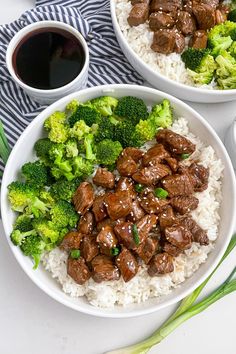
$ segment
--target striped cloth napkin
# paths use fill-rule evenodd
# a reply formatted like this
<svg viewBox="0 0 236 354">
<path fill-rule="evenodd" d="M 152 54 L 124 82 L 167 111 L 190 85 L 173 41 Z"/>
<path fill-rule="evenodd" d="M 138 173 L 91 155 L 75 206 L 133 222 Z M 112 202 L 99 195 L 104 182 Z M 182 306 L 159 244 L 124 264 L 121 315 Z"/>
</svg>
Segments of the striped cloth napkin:
<svg viewBox="0 0 236 354">
<path fill-rule="evenodd" d="M 8 25 L 0 26 L 0 119 L 2 120 L 10 146 L 13 147 L 18 138 L 26 127 L 45 107 L 38 104 L 28 97 L 21 88 L 16 85 L 12 80 L 6 66 L 5 57 L 8 44 L 12 37 L 22 28 L 31 23 L 44 20 L 57 20 L 69 24 L 79 30 L 86 40 L 88 44 L 90 52 L 90 65 L 89 72 L 88 87 L 105 84 L 122 83 L 129 83 L 142 84 L 143 80 L 127 61 L 122 52 L 119 46 L 114 33 L 111 20 L 109 4 L 109 0 L 36 0 L 36 8 L 25 12 L 19 19 Z M 3 164 L 0 160 L 0 170 L 3 171 Z"/>
</svg>

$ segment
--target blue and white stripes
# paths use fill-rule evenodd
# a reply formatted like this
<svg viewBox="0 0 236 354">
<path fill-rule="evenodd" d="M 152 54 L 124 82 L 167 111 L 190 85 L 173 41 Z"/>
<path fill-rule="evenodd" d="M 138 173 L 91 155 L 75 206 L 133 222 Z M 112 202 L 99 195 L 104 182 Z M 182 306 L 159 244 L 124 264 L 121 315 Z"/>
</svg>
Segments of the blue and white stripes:
<svg viewBox="0 0 236 354">
<path fill-rule="evenodd" d="M 2 120 L 9 143 L 11 147 L 13 146 L 22 132 L 32 120 L 46 106 L 41 106 L 32 100 L 12 81 L 9 73 L 6 67 L 5 57 L 8 44 L 14 34 L 27 25 L 34 22 L 45 20 L 55 20 L 67 23 L 76 28 L 82 33 L 88 44 L 90 52 L 90 62 L 88 87 L 99 85 L 117 83 L 132 83 L 141 84 L 143 80 L 127 61 L 122 52 L 119 46 L 114 33 L 111 20 L 109 4 L 109 0 L 36 0 L 36 8 L 26 12 L 16 21 L 8 25 L 0 26 L 0 119 Z M 0 160 L 0 170 L 3 170 L 3 165 Z"/>
</svg>

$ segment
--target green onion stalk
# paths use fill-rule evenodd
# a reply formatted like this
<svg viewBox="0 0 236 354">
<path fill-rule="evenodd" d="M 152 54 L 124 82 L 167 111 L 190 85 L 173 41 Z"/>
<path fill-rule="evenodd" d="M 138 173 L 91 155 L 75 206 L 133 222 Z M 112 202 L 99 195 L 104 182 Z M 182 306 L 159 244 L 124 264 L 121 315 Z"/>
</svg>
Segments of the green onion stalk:
<svg viewBox="0 0 236 354">
<path fill-rule="evenodd" d="M 236 279 L 233 278 L 236 272 L 236 266 L 232 272 L 226 280 L 216 289 L 209 295 L 202 300 L 195 304 L 196 299 L 198 298 L 201 292 L 221 264 L 234 248 L 236 244 L 236 235 L 234 235 L 230 242 L 227 249 L 219 263 L 212 273 L 208 277 L 207 279 L 188 296 L 181 301 L 180 305 L 170 318 L 168 318 L 160 328 L 156 330 L 153 334 L 144 340 L 135 344 L 131 346 L 116 350 L 105 353 L 108 354 L 147 354 L 154 345 L 158 344 L 166 337 L 178 327 L 183 323 L 192 317 L 200 313 L 206 309 L 211 305 L 228 294 L 236 290 Z"/>
<path fill-rule="evenodd" d="M 10 147 L 7 140 L 1 120 L 0 121 L 0 155 L 5 165 L 6 163 L 10 153 Z"/>
</svg>

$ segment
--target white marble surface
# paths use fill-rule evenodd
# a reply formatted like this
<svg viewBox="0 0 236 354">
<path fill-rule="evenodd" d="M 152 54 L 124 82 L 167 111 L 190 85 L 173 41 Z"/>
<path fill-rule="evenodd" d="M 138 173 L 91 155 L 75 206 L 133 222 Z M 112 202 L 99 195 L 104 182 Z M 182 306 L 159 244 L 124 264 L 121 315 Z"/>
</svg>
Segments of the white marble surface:
<svg viewBox="0 0 236 354">
<path fill-rule="evenodd" d="M 0 354 L 73 354 L 101 354 L 108 350 L 133 343 L 149 334 L 163 322 L 175 307 L 166 309 L 150 315 L 132 319 L 122 320 L 102 319 L 84 315 L 66 308 L 50 298 L 35 286 L 19 267 L 10 251 L 0 223 L 0 282 L 1 286 L 0 295 Z M 150 354 L 235 354 L 236 302 L 236 293 L 230 295 L 217 303 L 200 315 L 184 324 L 159 345 L 151 350 Z M 226 130 L 236 115 L 236 101 L 230 103 L 206 105 L 189 103 L 192 107 L 199 111 L 211 124 L 222 139 Z M 0 25 L 16 19 L 25 10 L 34 6 L 34 2 L 30 0 L 0 0 Z M 235 265 L 236 250 L 226 261 L 204 292 L 207 293 L 221 282 Z"/>
</svg>

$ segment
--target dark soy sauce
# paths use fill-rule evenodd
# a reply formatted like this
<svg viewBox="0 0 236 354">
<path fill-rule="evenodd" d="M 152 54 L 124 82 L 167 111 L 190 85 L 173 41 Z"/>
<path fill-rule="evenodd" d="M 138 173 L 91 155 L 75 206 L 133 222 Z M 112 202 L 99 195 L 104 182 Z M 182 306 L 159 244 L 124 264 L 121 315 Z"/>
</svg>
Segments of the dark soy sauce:
<svg viewBox="0 0 236 354">
<path fill-rule="evenodd" d="M 39 30 L 33 31 L 23 38 L 16 48 L 13 54 L 13 66 L 17 76 L 23 82 L 29 86 L 39 89 L 43 89 L 47 90 L 59 88 L 73 81 L 79 74 L 84 66 L 85 58 L 85 54 L 82 46 L 80 42 L 77 38 L 67 31 L 55 28 L 44 28 Z"/>
</svg>

